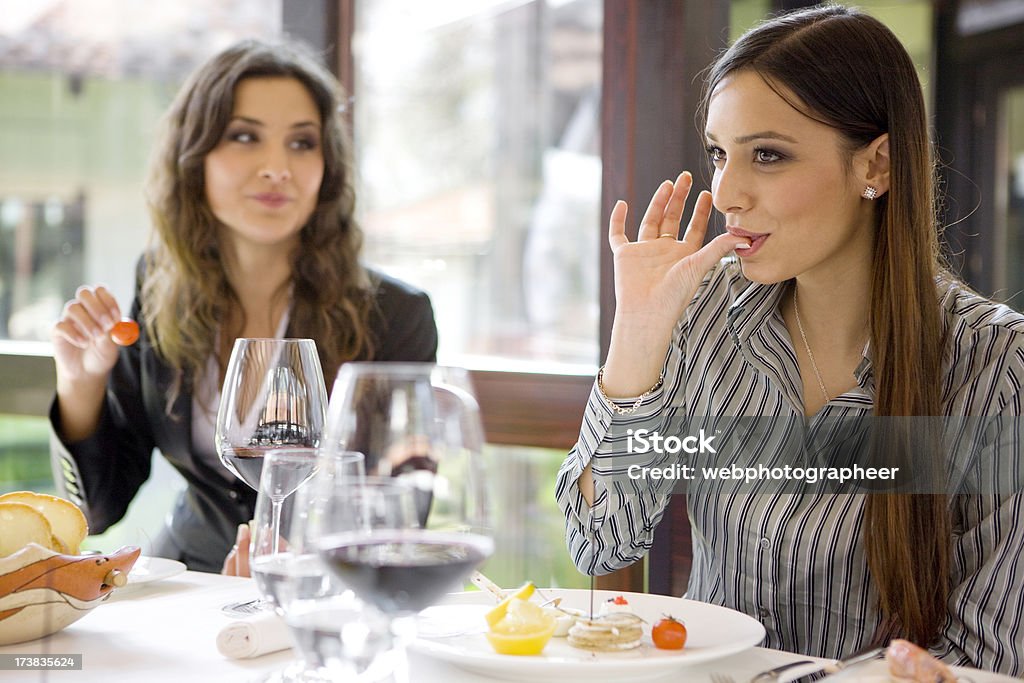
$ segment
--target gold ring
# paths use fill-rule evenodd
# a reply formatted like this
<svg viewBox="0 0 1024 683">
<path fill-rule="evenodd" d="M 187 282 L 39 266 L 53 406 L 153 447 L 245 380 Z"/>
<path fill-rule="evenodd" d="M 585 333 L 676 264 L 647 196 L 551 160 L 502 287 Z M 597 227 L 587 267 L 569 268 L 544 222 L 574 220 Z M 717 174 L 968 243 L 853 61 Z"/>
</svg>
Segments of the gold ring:
<svg viewBox="0 0 1024 683">
<path fill-rule="evenodd" d="M 669 233 L 665 234 L 661 234 L 658 238 L 669 238 L 676 239 L 676 235 Z"/>
</svg>

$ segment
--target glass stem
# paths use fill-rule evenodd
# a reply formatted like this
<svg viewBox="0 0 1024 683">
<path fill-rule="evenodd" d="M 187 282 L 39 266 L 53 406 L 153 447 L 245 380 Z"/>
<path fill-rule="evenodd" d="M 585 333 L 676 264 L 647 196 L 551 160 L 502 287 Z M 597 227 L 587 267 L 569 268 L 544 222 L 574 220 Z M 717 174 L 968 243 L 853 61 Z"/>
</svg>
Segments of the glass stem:
<svg viewBox="0 0 1024 683">
<path fill-rule="evenodd" d="M 280 551 L 280 532 L 283 497 L 275 496 L 271 498 L 272 512 L 272 526 L 271 530 L 272 536 L 272 555 L 277 555 Z"/>
<path fill-rule="evenodd" d="M 392 617 L 390 628 L 395 644 L 393 650 L 393 662 L 394 666 L 393 677 L 396 683 L 410 683 L 408 664 L 407 646 L 415 640 L 417 631 L 416 624 L 416 614 Z"/>
</svg>

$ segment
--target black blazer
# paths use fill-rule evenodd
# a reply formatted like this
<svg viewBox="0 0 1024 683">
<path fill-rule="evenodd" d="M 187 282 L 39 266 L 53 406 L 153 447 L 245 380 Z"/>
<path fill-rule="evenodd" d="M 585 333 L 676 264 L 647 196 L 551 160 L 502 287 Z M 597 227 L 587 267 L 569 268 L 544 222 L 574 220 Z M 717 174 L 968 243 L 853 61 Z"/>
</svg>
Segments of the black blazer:
<svg viewBox="0 0 1024 683">
<path fill-rule="evenodd" d="M 232 477 L 231 484 L 193 451 L 191 441 L 191 383 L 185 382 L 168 416 L 165 396 L 176 374 L 153 349 L 143 327 L 139 341 L 123 349 L 110 377 L 99 426 L 93 436 L 75 443 L 64 443 L 58 436 L 60 429 L 56 400 L 51 407 L 51 461 L 58 492 L 84 509 L 92 533 L 99 533 L 122 518 L 138 490 L 150 475 L 153 448 L 157 448 L 188 484 L 177 501 L 171 515 L 152 552 L 157 555 L 183 561 L 193 570 L 218 572 L 235 539 L 237 526 L 253 517 L 256 493 L 243 482 Z M 425 293 L 393 278 L 371 271 L 370 276 L 376 287 L 376 304 L 369 321 L 375 349 L 373 360 L 388 361 L 433 362 L 436 358 L 437 332 L 430 300 Z M 130 315 L 139 320 L 140 303 L 137 291 Z M 302 331 L 289 328 L 286 336 L 302 336 Z"/>
</svg>

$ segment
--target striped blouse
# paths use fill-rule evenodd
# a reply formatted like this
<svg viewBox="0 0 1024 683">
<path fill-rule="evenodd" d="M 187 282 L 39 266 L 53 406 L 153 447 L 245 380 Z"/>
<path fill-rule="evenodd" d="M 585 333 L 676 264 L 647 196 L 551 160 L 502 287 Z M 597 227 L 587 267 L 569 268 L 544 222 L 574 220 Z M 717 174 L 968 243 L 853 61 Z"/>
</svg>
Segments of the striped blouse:
<svg viewBox="0 0 1024 683">
<path fill-rule="evenodd" d="M 759 285 L 745 280 L 735 259 L 727 259 L 709 273 L 676 328 L 664 369 L 664 383 L 627 416 L 614 413 L 594 386 L 587 405 L 578 442 L 564 462 L 557 477 L 556 498 L 567 519 L 567 545 L 576 566 L 586 574 L 603 574 L 633 563 L 648 551 L 674 482 L 635 481 L 621 475 L 629 465 L 647 457 L 628 453 L 627 436 L 639 429 L 659 430 L 670 416 L 779 416 L 803 419 L 802 384 L 792 344 L 778 308 L 789 285 Z M 867 645 L 879 624 L 877 598 L 860 541 L 864 502 L 863 494 L 793 493 L 781 492 L 725 496 L 708 483 L 689 487 L 687 498 L 694 552 L 687 597 L 751 614 L 766 626 L 766 646 L 820 657 L 842 657 Z M 1024 674 L 1024 496 L 1017 488 L 1009 492 L 951 496 L 953 522 L 952 587 L 948 602 L 948 618 L 934 654 L 945 661 L 1017 675 Z M 943 405 L 947 415 L 1019 416 L 1024 402 L 1024 316 L 951 283 L 940 285 L 941 304 L 949 333 L 950 356 L 943 380 Z M 872 414 L 874 385 L 869 352 L 855 372 L 856 387 L 829 402 L 808 422 Z M 595 503 L 589 509 L 576 483 L 586 465 L 591 464 L 595 482 Z M 1024 465 L 1014 438 L 1010 467 L 1018 483 Z M 637 399 L 617 401 L 629 408 Z"/>
</svg>

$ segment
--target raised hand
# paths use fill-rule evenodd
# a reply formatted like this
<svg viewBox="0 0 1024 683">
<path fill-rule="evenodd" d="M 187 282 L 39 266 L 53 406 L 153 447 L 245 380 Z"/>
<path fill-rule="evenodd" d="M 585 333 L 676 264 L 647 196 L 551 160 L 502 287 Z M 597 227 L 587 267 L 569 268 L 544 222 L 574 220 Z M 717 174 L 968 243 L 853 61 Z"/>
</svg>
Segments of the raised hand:
<svg viewBox="0 0 1024 683">
<path fill-rule="evenodd" d="M 76 441 L 91 435 L 99 422 L 107 378 L 118 357 L 118 347 L 108 334 L 120 317 L 120 310 L 114 297 L 103 286 L 93 287 L 82 286 L 78 289 L 74 298 L 65 305 L 62 315 L 51 331 L 57 375 L 57 400 L 60 417 L 59 432 L 66 441 Z"/>
<path fill-rule="evenodd" d="M 605 389 L 613 396 L 637 395 L 651 386 L 657 378 L 675 325 L 686 306 L 692 299 L 704 276 L 718 261 L 731 251 L 748 246 L 750 240 L 729 234 L 720 235 L 707 244 L 703 244 L 712 207 L 711 195 L 704 190 L 698 195 L 691 218 L 681 239 L 677 239 L 685 204 L 693 183 L 691 173 L 683 172 L 674 182 L 666 181 L 657 189 L 640 224 L 637 241 L 631 243 L 624 233 L 628 207 L 625 202 L 618 201 L 610 214 L 609 243 L 613 252 L 616 310 L 608 359 L 604 375 Z"/>
<path fill-rule="evenodd" d="M 51 333 L 58 379 L 70 382 L 105 380 L 117 360 L 118 347 L 110 337 L 109 331 L 120 319 L 120 310 L 115 298 L 106 288 L 82 286 L 76 292 L 75 298 L 66 303 L 61 317 L 55 325 Z"/>
</svg>

